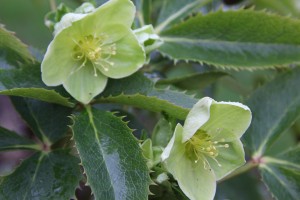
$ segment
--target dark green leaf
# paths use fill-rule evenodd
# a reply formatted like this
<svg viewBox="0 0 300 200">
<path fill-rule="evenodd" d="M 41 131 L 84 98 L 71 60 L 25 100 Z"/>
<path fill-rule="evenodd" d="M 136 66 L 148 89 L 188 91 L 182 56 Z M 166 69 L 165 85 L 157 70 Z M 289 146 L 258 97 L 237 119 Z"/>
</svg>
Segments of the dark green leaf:
<svg viewBox="0 0 300 200">
<path fill-rule="evenodd" d="M 146 127 L 142 124 L 140 119 L 138 115 L 135 115 L 134 111 L 133 113 L 127 112 L 121 109 L 109 109 L 110 111 L 115 112 L 116 112 L 115 115 L 121 117 L 123 121 L 128 122 L 128 126 L 135 130 L 133 133 L 135 137 L 141 139 L 144 135 L 145 133 L 147 137 Z"/>
<path fill-rule="evenodd" d="M 0 184 L 0 199 L 15 200 L 27 199 L 30 200 L 36 199 L 59 200 L 64 200 L 69 199 L 75 195 L 75 189 L 82 177 L 79 166 L 79 159 L 71 155 L 64 151 L 55 151 L 50 153 L 41 152 L 36 154 L 22 162 L 20 166 L 11 174 L 3 178 L 2 182 Z"/>
<path fill-rule="evenodd" d="M 51 103 L 54 103 L 70 107 L 74 106 L 73 105 L 66 96 L 67 96 L 61 88 L 52 88 L 45 86 L 41 79 L 40 65 L 35 65 L 33 66 L 23 67 L 22 69 L 0 70 L 0 95 L 7 95 L 25 97 L 32 98 Z M 53 90 L 56 89 L 57 91 Z"/>
<path fill-rule="evenodd" d="M 133 137 L 132 132 L 122 120 L 111 113 L 103 111 L 88 108 L 87 111 L 78 115 L 74 116 L 74 121 L 73 130 L 75 143 L 79 153 L 87 178 L 88 183 L 91 187 L 96 200 L 126 200 L 138 200 L 147 199 L 148 193 L 148 188 L 150 179 L 148 170 L 145 159 L 143 158 L 141 150 L 135 138 Z"/>
<path fill-rule="evenodd" d="M 31 140 L 30 140 L 19 135 L 13 132 L 8 130 L 1 127 L 0 128 L 0 151 L 12 150 L 19 149 L 24 149 L 35 150 L 39 149 L 39 146 Z"/>
<path fill-rule="evenodd" d="M 294 123 L 300 113 L 300 92 L 299 88 L 300 82 L 300 67 L 290 70 L 280 75 L 270 82 L 257 90 L 246 103 L 250 108 L 253 116 L 251 125 L 245 135 L 245 138 L 248 146 L 254 152 L 255 156 L 262 156 L 264 153 L 284 131 Z"/>
<path fill-rule="evenodd" d="M 91 0 L 92 3 L 94 1 L 96 5 L 96 6 L 100 6 L 108 1 L 109 0 Z"/>
<path fill-rule="evenodd" d="M 65 136 L 68 130 L 68 125 L 70 125 L 70 121 L 69 117 L 72 113 L 72 109 L 62 106 L 56 104 L 52 104 L 35 100 L 33 99 L 29 99 L 18 97 L 11 97 L 12 101 L 16 109 L 22 117 L 27 123 L 34 133 L 34 134 L 38 136 L 40 140 L 46 143 L 54 143 Z"/>
<path fill-rule="evenodd" d="M 279 200 L 283 199 L 290 200 L 298 200 L 300 195 L 300 145 L 282 154 L 278 158 L 268 157 L 262 158 L 262 163 L 260 166 L 260 171 L 264 182 L 267 186 L 272 194 Z"/>
<path fill-rule="evenodd" d="M 185 1 L 179 0 L 162 0 L 162 6 L 158 19 L 156 28 L 156 32 L 159 32 L 168 27 L 183 20 L 186 16 L 187 17 L 193 13 L 193 12 L 198 10 L 199 8 L 212 1 L 213 0 L 183 0 Z"/>
<path fill-rule="evenodd" d="M 219 11 L 205 15 L 198 15 L 161 33 L 164 44 L 158 49 L 164 54 L 174 59 L 189 60 L 213 64 L 219 66 L 242 68 L 248 67 L 253 69 L 253 67 L 271 67 L 275 65 L 281 65 L 288 64 L 300 61 L 300 21 L 281 16 L 248 10 L 241 10 L 237 11 L 226 11 L 228 12 Z"/>
<path fill-rule="evenodd" d="M 159 85 L 172 84 L 179 88 L 183 89 L 192 90 L 203 89 L 204 87 L 209 85 L 214 82 L 218 79 L 229 74 L 225 73 L 226 72 L 206 72 L 204 73 L 195 73 L 191 75 L 189 75 L 173 78 L 161 79 L 155 83 Z"/>
<path fill-rule="evenodd" d="M 262 196 L 261 198 L 259 191 L 259 187 L 262 186 L 259 184 L 259 180 L 255 179 L 251 174 L 247 173 L 235 177 L 229 180 L 222 182 L 217 185 L 217 190 L 215 198 L 215 200 L 240 200 L 238 199 L 247 200 L 262 200 Z"/>
<path fill-rule="evenodd" d="M 192 106 L 198 101 L 194 98 L 181 92 L 171 90 L 167 89 L 158 89 L 154 88 L 154 83 L 139 73 L 137 73 L 127 78 L 115 80 L 110 79 L 108 84 L 105 90 L 97 100 L 99 102 L 104 103 L 102 102 L 118 103 L 123 104 L 130 105 L 148 110 L 155 112 L 164 112 L 173 117 L 180 119 L 184 119 Z"/>
<path fill-rule="evenodd" d="M 136 15 L 139 21 L 140 26 L 144 25 L 151 24 L 151 14 L 152 4 L 152 0 L 134 0 L 135 5 L 137 10 L 136 13 Z"/>
<path fill-rule="evenodd" d="M 166 147 L 168 143 L 172 137 L 174 128 L 170 122 L 164 118 L 161 118 L 158 122 L 154 128 L 153 132 L 151 136 L 152 141 L 153 145 L 153 146 L 157 146 Z"/>
<path fill-rule="evenodd" d="M 27 63 L 31 61 L 31 63 L 34 59 L 31 55 L 26 45 L 20 41 L 17 37 L 14 36 L 14 33 L 9 31 L 4 28 L 4 25 L 0 24 L 0 50 L 4 50 L 4 51 L 7 55 L 5 56 L 12 57 L 15 59 L 17 59 L 13 61 L 16 64 L 16 60 L 20 60 L 18 61 L 23 61 Z"/>
</svg>

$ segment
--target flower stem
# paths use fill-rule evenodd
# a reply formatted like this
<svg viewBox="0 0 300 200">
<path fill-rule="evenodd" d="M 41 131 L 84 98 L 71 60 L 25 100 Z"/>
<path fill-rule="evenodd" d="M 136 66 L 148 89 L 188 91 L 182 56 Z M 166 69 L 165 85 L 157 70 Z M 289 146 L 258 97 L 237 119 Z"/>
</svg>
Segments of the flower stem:
<svg viewBox="0 0 300 200">
<path fill-rule="evenodd" d="M 236 176 L 246 172 L 258 166 L 259 164 L 260 163 L 254 162 L 251 160 L 246 163 L 246 164 L 234 171 L 232 173 L 220 180 L 217 182 L 219 183 L 232 178 Z"/>
<path fill-rule="evenodd" d="M 49 0 L 51 11 L 55 11 L 56 9 L 56 0 Z"/>
</svg>

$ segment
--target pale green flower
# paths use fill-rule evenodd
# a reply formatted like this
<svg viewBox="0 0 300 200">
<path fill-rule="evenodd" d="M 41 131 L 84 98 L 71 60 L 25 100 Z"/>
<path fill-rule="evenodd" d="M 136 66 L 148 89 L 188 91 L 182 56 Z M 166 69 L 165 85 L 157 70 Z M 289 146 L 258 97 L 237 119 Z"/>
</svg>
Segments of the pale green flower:
<svg viewBox="0 0 300 200">
<path fill-rule="evenodd" d="M 183 127 L 178 123 L 172 138 L 161 156 L 167 170 L 174 176 L 183 192 L 192 200 L 212 200 L 215 194 L 216 186 L 216 181 L 221 179 L 245 163 L 243 146 L 240 138 L 249 126 L 251 121 L 251 112 L 248 107 L 240 103 L 224 102 L 217 102 L 210 98 L 206 97 L 198 102 L 190 111 L 187 117 Z"/>
<path fill-rule="evenodd" d="M 85 104 L 89 103 L 93 98 L 104 90 L 108 78 L 119 79 L 130 75 L 140 69 L 145 62 L 145 53 L 143 48 L 139 43 L 131 28 L 134 18 L 135 12 L 135 8 L 133 4 L 130 0 L 111 0 L 90 13 L 86 14 L 70 13 L 63 17 L 61 22 L 56 27 L 54 40 L 49 45 L 42 64 L 42 79 L 46 85 L 51 86 L 63 85 L 66 90 L 76 99 Z"/>
</svg>

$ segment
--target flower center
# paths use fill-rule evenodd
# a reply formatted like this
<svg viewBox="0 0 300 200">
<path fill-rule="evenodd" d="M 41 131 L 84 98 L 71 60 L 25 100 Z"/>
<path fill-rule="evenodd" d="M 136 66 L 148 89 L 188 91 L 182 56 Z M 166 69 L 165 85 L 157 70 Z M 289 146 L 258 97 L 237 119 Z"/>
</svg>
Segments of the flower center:
<svg viewBox="0 0 300 200">
<path fill-rule="evenodd" d="M 85 66 L 88 61 L 92 63 L 94 71 L 94 76 L 97 76 L 97 70 L 96 66 L 100 66 L 101 67 L 106 71 L 108 71 L 110 67 L 111 67 L 115 64 L 114 63 L 109 61 L 112 55 L 116 55 L 116 45 L 115 43 L 111 44 L 105 44 L 105 40 L 107 39 L 107 36 L 103 35 L 99 36 L 87 35 L 82 38 L 78 41 L 74 40 L 75 46 L 73 50 L 72 58 L 83 63 L 75 70 L 75 72 L 79 70 L 83 67 Z"/>
<path fill-rule="evenodd" d="M 221 164 L 216 159 L 219 154 L 219 148 L 229 148 L 229 144 L 225 143 L 225 139 L 221 139 L 220 141 L 215 140 L 209 135 L 204 131 L 199 129 L 194 135 L 193 137 L 189 139 L 186 143 L 186 149 L 189 154 L 196 164 L 199 160 L 203 161 L 204 167 L 206 169 L 211 169 L 210 165 L 207 159 L 208 157 L 215 161 L 220 168 Z"/>
</svg>

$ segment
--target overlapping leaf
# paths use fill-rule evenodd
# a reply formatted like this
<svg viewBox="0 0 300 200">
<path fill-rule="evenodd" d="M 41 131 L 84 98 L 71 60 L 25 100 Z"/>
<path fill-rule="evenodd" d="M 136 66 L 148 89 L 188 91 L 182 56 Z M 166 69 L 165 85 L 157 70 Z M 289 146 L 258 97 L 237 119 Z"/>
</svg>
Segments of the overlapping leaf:
<svg viewBox="0 0 300 200">
<path fill-rule="evenodd" d="M 150 179 L 148 170 L 145 159 L 143 158 L 141 150 L 132 134 L 132 132 L 122 120 L 111 113 L 93 109 L 88 109 L 88 112 L 82 113 L 74 116 L 74 123 L 73 128 L 74 138 L 87 178 L 88 183 L 91 187 L 96 200 L 119 200 L 123 199 L 134 200 L 146 200 L 148 195 L 148 188 Z"/>
<path fill-rule="evenodd" d="M 279 13 L 283 15 L 287 15 L 300 16 L 299 9 L 299 7 L 297 10 L 297 6 L 296 4 L 298 0 L 282 0 L 278 1 L 262 0 L 251 0 L 255 6 L 255 8 L 260 10 L 263 9 L 267 9 L 271 11 Z"/>
<path fill-rule="evenodd" d="M 13 132 L 8 130 L 1 127 L 0 128 L 0 151 L 12 150 L 19 149 L 25 149 L 34 150 L 38 149 L 38 145 L 31 140 L 30 140 L 19 135 Z"/>
<path fill-rule="evenodd" d="M 71 155 L 64 151 L 54 151 L 50 153 L 46 153 L 40 152 L 33 155 L 33 156 L 22 162 L 20 166 L 11 174 L 5 177 L 3 177 L 0 183 L 0 199 L 13 199 L 17 200 L 22 199 L 47 199 L 64 200 L 72 198 L 75 193 L 75 189 L 79 183 L 79 182 L 82 177 L 79 166 L 79 159 Z"/>
<path fill-rule="evenodd" d="M 193 90 L 202 89 L 215 81 L 220 78 L 229 74 L 225 73 L 226 72 L 206 72 L 204 73 L 194 73 L 190 75 L 187 75 L 179 77 L 172 78 L 162 79 L 156 82 L 156 84 L 161 85 L 168 84 L 172 84 L 180 88 L 184 89 Z"/>
<path fill-rule="evenodd" d="M 168 27 L 181 21 L 186 17 L 192 14 L 195 10 L 196 12 L 199 8 L 212 1 L 213 0 L 184 0 L 186 1 L 178 0 L 163 0 L 161 1 L 162 7 L 159 14 L 157 22 L 156 32 L 159 32 Z"/>
<path fill-rule="evenodd" d="M 154 83 L 141 74 L 137 73 L 129 77 L 122 79 L 114 80 L 110 80 L 104 92 L 97 98 L 97 102 L 102 102 L 118 103 L 123 104 L 130 105 L 148 110 L 155 112 L 164 112 L 176 118 L 180 119 L 184 119 L 192 106 L 198 101 L 194 98 L 181 92 L 171 90 L 167 89 L 157 89 L 154 87 Z"/>
<path fill-rule="evenodd" d="M 257 90 L 250 98 L 246 104 L 250 107 L 253 116 L 251 125 L 245 135 L 245 139 L 248 147 L 258 156 L 262 156 L 264 153 L 283 132 L 296 120 L 300 113 L 300 92 L 299 88 L 300 82 L 300 67 L 290 70 L 280 75 L 272 81 Z"/>
<path fill-rule="evenodd" d="M 12 97 L 11 99 L 16 109 L 32 130 L 33 132 L 41 141 L 52 144 L 62 138 L 66 135 L 68 129 L 68 125 L 70 125 L 70 121 L 69 117 L 72 113 L 72 109 L 70 108 L 55 104 L 52 104 L 31 99 L 24 98 L 18 97 Z"/>
<path fill-rule="evenodd" d="M 272 14 L 250 10 L 241 10 L 237 11 L 229 11 L 225 12 L 221 11 L 214 12 L 206 15 L 198 15 L 188 20 L 161 33 L 164 44 L 158 49 L 164 54 L 174 59 L 189 60 L 213 64 L 217 66 L 221 66 L 239 68 L 269 67 L 288 64 L 300 61 L 300 21 Z"/>
<path fill-rule="evenodd" d="M 65 106 L 71 107 L 74 105 L 64 96 L 68 96 L 59 88 L 54 88 L 59 91 L 59 93 L 53 89 L 45 86 L 41 79 L 40 65 L 34 65 L 32 66 L 24 67 L 20 69 L 4 70 L 0 70 L 0 95 L 7 95 L 25 97 L 32 98 L 51 103 L 59 104 Z"/>
</svg>

